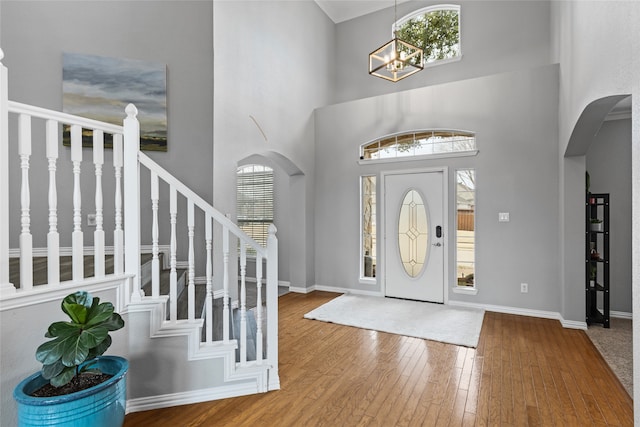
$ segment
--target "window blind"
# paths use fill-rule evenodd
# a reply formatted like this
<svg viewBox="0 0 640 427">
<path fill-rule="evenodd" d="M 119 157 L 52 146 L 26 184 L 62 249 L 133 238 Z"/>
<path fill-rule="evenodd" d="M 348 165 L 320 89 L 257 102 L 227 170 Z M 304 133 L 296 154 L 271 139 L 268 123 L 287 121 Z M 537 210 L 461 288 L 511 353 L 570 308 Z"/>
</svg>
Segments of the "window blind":
<svg viewBox="0 0 640 427">
<path fill-rule="evenodd" d="M 274 187 L 273 170 L 267 166 L 259 165 L 249 165 L 238 168 L 237 173 L 237 219 L 239 227 L 261 245 L 266 246 L 269 225 L 274 221 Z"/>
</svg>

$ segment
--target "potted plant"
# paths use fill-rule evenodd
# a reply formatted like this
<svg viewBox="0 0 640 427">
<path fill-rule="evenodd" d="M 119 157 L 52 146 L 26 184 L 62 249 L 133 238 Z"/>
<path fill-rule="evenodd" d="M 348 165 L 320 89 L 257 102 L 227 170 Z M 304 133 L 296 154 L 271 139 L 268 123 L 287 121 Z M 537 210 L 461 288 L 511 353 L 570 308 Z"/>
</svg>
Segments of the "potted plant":
<svg viewBox="0 0 640 427">
<path fill-rule="evenodd" d="M 590 221 L 590 226 L 592 231 L 597 231 L 601 232 L 603 230 L 602 226 L 603 228 L 602 220 L 597 218 L 591 218 Z"/>
<path fill-rule="evenodd" d="M 126 374 L 129 362 L 118 356 L 102 356 L 112 343 L 109 332 L 121 329 L 125 324 L 120 315 L 114 312 L 114 306 L 108 302 L 100 303 L 100 299 L 82 291 L 68 295 L 62 300 L 61 307 L 71 320 L 52 323 L 45 334 L 45 338 L 54 338 L 39 346 L 36 351 L 36 359 L 43 364 L 42 370 L 23 380 L 14 390 L 14 397 L 18 405 L 18 426 L 121 426 L 124 421 L 126 398 Z"/>
</svg>

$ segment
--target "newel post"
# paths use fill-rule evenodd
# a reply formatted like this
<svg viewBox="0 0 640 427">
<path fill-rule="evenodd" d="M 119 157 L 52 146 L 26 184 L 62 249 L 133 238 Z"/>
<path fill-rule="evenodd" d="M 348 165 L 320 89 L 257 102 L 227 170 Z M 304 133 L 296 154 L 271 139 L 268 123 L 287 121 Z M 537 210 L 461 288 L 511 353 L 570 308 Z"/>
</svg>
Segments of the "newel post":
<svg viewBox="0 0 640 427">
<path fill-rule="evenodd" d="M 9 281 L 9 159 L 9 153 L 8 146 L 9 142 L 8 133 L 8 73 L 7 69 L 1 62 L 4 56 L 3 52 L 0 48 L 0 295 L 15 293 L 16 289 Z"/>
<path fill-rule="evenodd" d="M 139 301 L 144 294 L 140 287 L 140 180 L 138 156 L 139 148 L 139 122 L 137 118 L 138 110 L 133 104 L 129 104 L 125 110 L 127 116 L 124 121 L 123 167 L 124 189 L 124 229 L 125 273 L 134 275 L 131 282 L 131 302 Z"/>
<path fill-rule="evenodd" d="M 280 389 L 280 385 L 278 371 L 278 276 L 278 241 L 276 235 L 277 228 L 272 224 L 268 227 L 267 250 L 267 293 L 266 297 L 267 301 L 267 356 L 268 362 L 271 366 L 268 379 L 268 390 L 275 390 Z"/>
</svg>

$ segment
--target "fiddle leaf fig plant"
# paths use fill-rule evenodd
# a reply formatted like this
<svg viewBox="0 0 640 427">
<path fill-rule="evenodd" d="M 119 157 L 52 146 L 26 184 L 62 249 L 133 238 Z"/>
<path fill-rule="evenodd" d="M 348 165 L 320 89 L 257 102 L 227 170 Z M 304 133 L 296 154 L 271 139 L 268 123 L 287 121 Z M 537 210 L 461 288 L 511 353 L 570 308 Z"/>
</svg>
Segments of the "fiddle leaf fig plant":
<svg viewBox="0 0 640 427">
<path fill-rule="evenodd" d="M 50 380 L 51 386 L 60 387 L 68 383 L 76 376 L 91 367 L 90 363 L 80 367 L 85 361 L 90 361 L 103 354 L 110 346 L 112 342 L 109 332 L 119 330 L 125 325 L 121 316 L 114 312 L 114 306 L 109 302 L 100 303 L 100 299 L 84 291 L 79 291 L 64 298 L 61 304 L 62 311 L 72 320 L 66 322 L 62 321 L 51 323 L 44 337 L 54 339 L 46 342 L 38 347 L 36 351 L 36 359 L 43 364 L 42 374 L 44 378 Z"/>
</svg>

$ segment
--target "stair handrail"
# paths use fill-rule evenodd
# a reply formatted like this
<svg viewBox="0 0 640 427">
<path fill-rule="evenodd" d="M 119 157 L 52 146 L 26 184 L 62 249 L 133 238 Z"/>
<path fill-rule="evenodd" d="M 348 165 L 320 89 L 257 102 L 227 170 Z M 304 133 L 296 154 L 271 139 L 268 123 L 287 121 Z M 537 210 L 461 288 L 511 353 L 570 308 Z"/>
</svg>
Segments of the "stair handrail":
<svg viewBox="0 0 640 427">
<path fill-rule="evenodd" d="M 266 259 L 268 256 L 267 249 L 253 239 L 225 215 L 215 208 L 209 203 L 170 173 L 160 165 L 145 154 L 140 151 L 138 157 L 140 163 L 155 173 L 167 183 L 175 187 L 177 191 L 183 195 L 219 223 L 226 227 L 242 241 L 253 248 L 260 255 Z"/>
<path fill-rule="evenodd" d="M 43 119 L 48 119 L 69 125 L 77 125 L 83 128 L 101 130 L 106 133 L 113 134 L 123 134 L 123 125 L 116 125 L 79 116 L 54 110 L 13 101 L 8 101 L 8 111 L 17 114 L 24 114 Z"/>
</svg>

